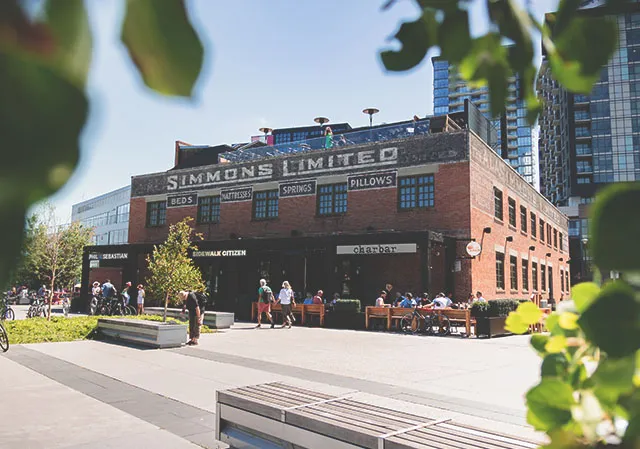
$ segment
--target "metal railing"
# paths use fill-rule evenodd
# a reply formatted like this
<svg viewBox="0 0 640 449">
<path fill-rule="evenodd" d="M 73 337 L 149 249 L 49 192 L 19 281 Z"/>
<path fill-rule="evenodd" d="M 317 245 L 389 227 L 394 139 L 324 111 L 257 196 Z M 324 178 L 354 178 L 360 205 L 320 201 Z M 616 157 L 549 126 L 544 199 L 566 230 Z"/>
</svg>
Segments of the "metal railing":
<svg viewBox="0 0 640 449">
<path fill-rule="evenodd" d="M 343 132 L 334 134 L 332 139 L 327 140 L 326 136 L 306 139 L 301 141 L 283 143 L 278 145 L 257 147 L 223 153 L 219 155 L 219 163 L 236 162 L 241 162 L 309 151 L 340 148 L 367 143 L 407 138 L 412 136 L 429 134 L 430 124 L 430 119 L 423 119 L 416 122 L 409 121 L 391 125 L 374 127 L 364 130 Z"/>
</svg>

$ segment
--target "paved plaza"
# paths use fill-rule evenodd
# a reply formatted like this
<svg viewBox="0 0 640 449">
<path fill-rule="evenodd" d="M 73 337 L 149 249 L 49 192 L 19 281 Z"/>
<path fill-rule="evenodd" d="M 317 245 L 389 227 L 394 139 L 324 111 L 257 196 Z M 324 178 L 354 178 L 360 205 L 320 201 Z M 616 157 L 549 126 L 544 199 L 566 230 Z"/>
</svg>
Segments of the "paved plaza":
<svg viewBox="0 0 640 449">
<path fill-rule="evenodd" d="M 423 413 L 439 419 L 452 418 L 471 425 L 539 440 L 541 436 L 526 426 L 523 395 L 538 379 L 540 360 L 528 346 L 528 336 L 516 336 L 487 340 L 411 336 L 378 332 L 363 332 L 312 328 L 274 329 L 254 329 L 253 325 L 237 323 L 232 330 L 202 336 L 200 346 L 168 350 L 153 350 L 130 347 L 104 341 L 90 341 L 14 346 L 0 359 L 0 370 L 5 384 L 3 406 L 0 411 L 0 448 L 65 448 L 74 449 L 105 448 L 138 448 L 145 442 L 156 448 L 225 447 L 214 441 L 215 391 L 246 385 L 276 381 L 318 389 L 332 388 L 338 393 L 357 392 L 362 399 L 371 398 L 399 408 Z"/>
</svg>

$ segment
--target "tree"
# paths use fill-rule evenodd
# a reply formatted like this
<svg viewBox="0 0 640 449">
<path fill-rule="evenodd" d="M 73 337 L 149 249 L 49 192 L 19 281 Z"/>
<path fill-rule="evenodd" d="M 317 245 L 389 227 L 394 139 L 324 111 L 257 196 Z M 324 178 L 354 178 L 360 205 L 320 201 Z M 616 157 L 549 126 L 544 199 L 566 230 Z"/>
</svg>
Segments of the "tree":
<svg viewBox="0 0 640 449">
<path fill-rule="evenodd" d="M 190 216 L 178 223 L 171 226 L 166 241 L 162 244 L 154 247 L 153 253 L 147 257 L 148 266 L 151 276 L 145 281 L 151 294 L 164 298 L 164 309 L 163 320 L 166 321 L 167 310 L 169 303 L 177 300 L 176 295 L 181 290 L 201 291 L 205 289 L 200 269 L 195 266 L 188 252 L 198 249 L 192 242 L 192 228 L 190 224 L 193 220 Z"/>
<path fill-rule="evenodd" d="M 39 220 L 38 215 L 34 213 L 27 218 L 24 231 L 24 239 L 20 256 L 14 270 L 12 270 L 10 281 L 10 285 L 24 285 L 33 290 L 41 281 L 34 269 L 34 265 L 33 244 L 39 224 Z"/>
<path fill-rule="evenodd" d="M 88 116 L 89 100 L 86 95 L 86 82 L 92 58 L 92 32 L 84 0 L 45 0 L 36 3 L 22 0 L 0 0 L 0 134 L 4 151 L 0 173 L 0 286 L 6 284 L 20 254 L 26 213 L 29 207 L 60 189 L 74 172 L 79 158 L 79 138 Z M 204 57 L 203 45 L 191 24 L 183 0 L 126 0 L 125 16 L 122 24 L 121 39 L 144 83 L 151 89 L 163 95 L 192 97 L 194 85 L 200 73 Z"/>
<path fill-rule="evenodd" d="M 49 283 L 50 288 L 48 312 L 48 320 L 51 316 L 51 308 L 54 290 L 56 286 L 70 288 L 81 276 L 83 247 L 91 244 L 93 230 L 85 227 L 77 221 L 67 225 L 57 225 L 55 217 L 55 209 L 50 206 L 45 206 L 46 221 L 40 223 L 35 226 L 31 239 L 30 245 L 27 249 L 29 257 L 28 261 L 29 265 L 42 279 L 46 279 Z"/>
</svg>

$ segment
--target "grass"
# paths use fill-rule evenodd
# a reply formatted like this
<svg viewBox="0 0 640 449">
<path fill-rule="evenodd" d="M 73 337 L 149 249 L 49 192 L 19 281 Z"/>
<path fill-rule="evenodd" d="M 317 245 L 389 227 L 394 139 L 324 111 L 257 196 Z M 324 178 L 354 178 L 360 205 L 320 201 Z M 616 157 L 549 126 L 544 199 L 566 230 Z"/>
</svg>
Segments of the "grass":
<svg viewBox="0 0 640 449">
<path fill-rule="evenodd" d="M 10 344 L 22 344 L 52 342 L 65 342 L 92 339 L 96 338 L 97 334 L 96 330 L 97 326 L 98 316 L 89 316 L 71 317 L 67 318 L 59 316 L 53 316 L 49 322 L 44 318 L 31 318 L 22 320 L 4 321 L 4 325 L 7 331 Z M 127 319 L 141 319 L 149 321 L 162 321 L 162 317 L 154 315 L 144 315 L 140 316 L 128 316 Z M 201 333 L 212 333 L 215 331 L 205 326 L 201 326 Z M 172 318 L 168 318 L 167 323 L 180 323 L 182 322 Z"/>
</svg>

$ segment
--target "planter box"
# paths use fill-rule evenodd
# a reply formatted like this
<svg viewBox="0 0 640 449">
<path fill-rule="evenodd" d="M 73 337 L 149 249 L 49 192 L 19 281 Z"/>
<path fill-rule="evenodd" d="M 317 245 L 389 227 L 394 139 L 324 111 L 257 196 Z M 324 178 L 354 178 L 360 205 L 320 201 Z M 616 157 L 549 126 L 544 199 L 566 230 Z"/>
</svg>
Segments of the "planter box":
<svg viewBox="0 0 640 449">
<path fill-rule="evenodd" d="M 205 311 L 204 324 L 213 329 L 228 329 L 233 325 L 235 318 L 234 313 L 211 311 Z M 167 311 L 167 317 L 185 321 L 188 320 L 188 312 L 182 315 L 182 309 L 170 308 Z M 144 311 L 148 314 L 162 316 L 164 312 L 164 307 L 145 307 Z"/>
<path fill-rule="evenodd" d="M 512 335 L 505 328 L 506 317 L 476 317 L 476 334 L 479 338 L 479 336 L 484 335 L 490 338 L 497 336 L 506 335 Z"/>
<path fill-rule="evenodd" d="M 365 314 L 362 312 L 334 312 L 328 312 L 325 316 L 325 327 L 336 329 L 359 330 L 365 330 Z"/>
<path fill-rule="evenodd" d="M 171 348 L 183 346 L 187 340 L 187 324 L 172 324 L 140 320 L 135 320 L 120 318 L 99 318 L 97 328 L 99 333 L 106 336 L 128 342 L 139 344 L 156 348 Z"/>
</svg>

